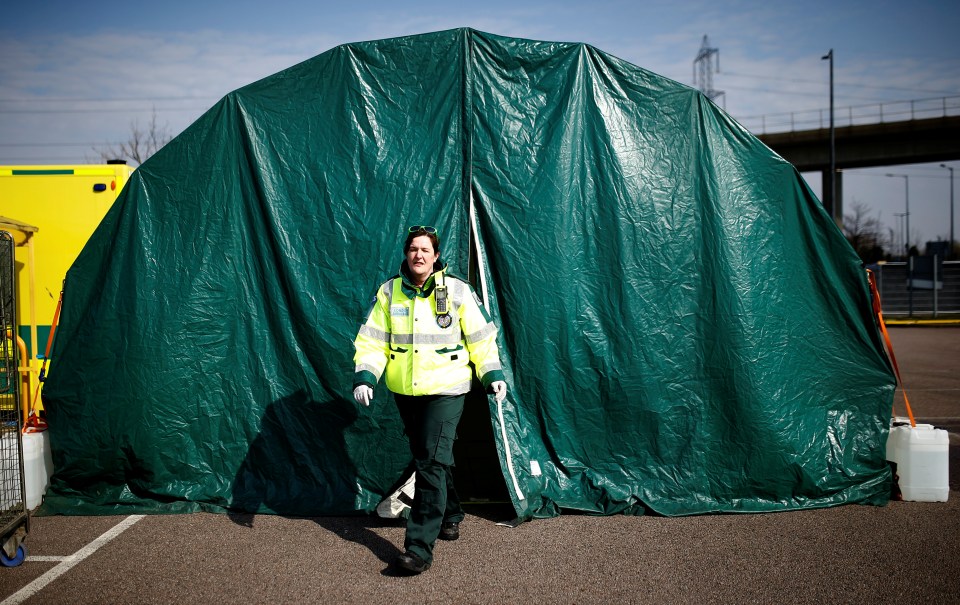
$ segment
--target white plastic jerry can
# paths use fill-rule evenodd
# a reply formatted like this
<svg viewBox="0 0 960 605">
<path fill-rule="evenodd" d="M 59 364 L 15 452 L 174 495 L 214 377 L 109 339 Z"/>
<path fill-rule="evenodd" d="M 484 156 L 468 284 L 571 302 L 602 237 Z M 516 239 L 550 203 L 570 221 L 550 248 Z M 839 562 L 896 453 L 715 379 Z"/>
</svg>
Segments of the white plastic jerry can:
<svg viewBox="0 0 960 605">
<path fill-rule="evenodd" d="M 946 502 L 949 494 L 949 436 L 947 431 L 935 428 L 929 424 L 918 424 L 914 427 L 899 423 L 897 417 L 890 431 L 887 446 L 887 459 L 897 464 L 897 473 L 899 477 L 899 485 L 903 499 L 907 501 Z"/>
</svg>

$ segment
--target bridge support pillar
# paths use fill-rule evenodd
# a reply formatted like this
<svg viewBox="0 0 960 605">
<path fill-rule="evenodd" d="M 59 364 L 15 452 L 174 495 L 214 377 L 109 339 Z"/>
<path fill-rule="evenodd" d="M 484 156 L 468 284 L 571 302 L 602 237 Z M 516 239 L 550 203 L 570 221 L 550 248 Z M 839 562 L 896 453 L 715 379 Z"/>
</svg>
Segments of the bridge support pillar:
<svg viewBox="0 0 960 605">
<path fill-rule="evenodd" d="M 825 209 L 839 226 L 842 226 L 843 219 L 842 170 L 835 170 L 835 182 L 836 200 L 833 199 L 831 188 L 829 169 L 822 171 L 822 200 Z"/>
</svg>

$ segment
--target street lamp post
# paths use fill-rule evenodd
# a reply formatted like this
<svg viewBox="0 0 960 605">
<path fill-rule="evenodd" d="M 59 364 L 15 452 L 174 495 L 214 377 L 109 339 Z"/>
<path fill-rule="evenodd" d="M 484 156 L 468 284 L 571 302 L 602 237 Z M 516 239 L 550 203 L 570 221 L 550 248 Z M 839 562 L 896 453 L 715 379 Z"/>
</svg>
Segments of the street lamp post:
<svg viewBox="0 0 960 605">
<path fill-rule="evenodd" d="M 907 260 L 906 270 L 907 278 L 908 302 L 908 316 L 913 317 L 913 259 L 910 253 L 910 237 L 909 228 L 910 224 L 909 219 L 910 215 L 909 208 L 909 175 L 903 174 L 895 174 L 887 173 L 886 177 L 902 177 L 905 181 L 905 215 L 904 217 L 906 222 L 905 245 Z"/>
<path fill-rule="evenodd" d="M 949 240 L 948 257 L 953 259 L 954 253 L 954 182 L 953 177 L 954 167 L 948 166 L 945 164 L 940 164 L 940 167 L 948 169 L 950 173 L 950 231 Z"/>
<path fill-rule="evenodd" d="M 830 106 L 829 111 L 830 162 L 829 173 L 830 205 L 830 212 L 834 221 L 838 218 L 837 214 L 836 183 L 835 133 L 834 120 L 834 64 L 833 49 L 830 49 L 827 55 L 823 56 L 820 60 L 829 60 L 829 81 L 830 79 L 829 102 Z"/>
<path fill-rule="evenodd" d="M 904 213 L 894 213 L 895 219 L 896 217 L 897 227 L 898 240 L 895 244 L 896 249 L 903 249 L 902 247 L 905 241 L 903 236 L 904 230 L 904 217 L 907 215 Z"/>
<path fill-rule="evenodd" d="M 884 176 L 891 177 L 901 177 L 905 179 L 905 222 L 906 220 L 905 245 L 906 255 L 910 256 L 910 222 L 909 215 L 910 217 L 909 202 L 909 175 L 903 174 L 894 174 L 888 173 Z"/>
</svg>

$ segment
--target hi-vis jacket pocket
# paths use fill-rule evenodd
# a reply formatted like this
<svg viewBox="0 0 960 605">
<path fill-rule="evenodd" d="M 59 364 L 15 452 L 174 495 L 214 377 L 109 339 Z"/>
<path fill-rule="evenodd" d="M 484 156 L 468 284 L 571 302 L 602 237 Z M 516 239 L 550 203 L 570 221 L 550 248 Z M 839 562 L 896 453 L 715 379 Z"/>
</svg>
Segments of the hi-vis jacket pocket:
<svg viewBox="0 0 960 605">
<path fill-rule="evenodd" d="M 449 355 L 450 361 L 455 361 L 459 359 L 461 355 L 457 352 L 464 350 L 463 345 L 458 345 L 455 347 L 449 348 L 447 347 L 440 349 L 435 350 L 436 353 L 442 355 Z"/>
</svg>

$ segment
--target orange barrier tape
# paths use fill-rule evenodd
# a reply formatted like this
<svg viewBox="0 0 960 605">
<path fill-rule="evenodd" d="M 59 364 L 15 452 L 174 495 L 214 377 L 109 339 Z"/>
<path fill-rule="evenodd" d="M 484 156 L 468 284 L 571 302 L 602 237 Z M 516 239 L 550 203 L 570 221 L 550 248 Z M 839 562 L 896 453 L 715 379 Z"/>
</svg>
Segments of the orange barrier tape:
<svg viewBox="0 0 960 605">
<path fill-rule="evenodd" d="M 59 321 L 63 300 L 63 291 L 61 290 L 56 307 L 50 331 L 48 335 L 48 341 L 46 346 L 44 360 L 48 359 L 50 355 L 55 334 Z"/>
<path fill-rule="evenodd" d="M 876 283 L 875 277 L 872 271 L 867 268 L 867 272 L 873 298 L 873 309 L 877 317 L 880 328 L 885 340 L 889 356 L 893 366 L 897 378 L 903 392 L 904 400 L 907 413 L 912 427 L 916 427 L 916 422 L 908 399 L 906 390 L 902 380 L 897 361 L 894 353 L 893 346 L 882 315 L 882 307 L 879 294 Z"/>
</svg>

